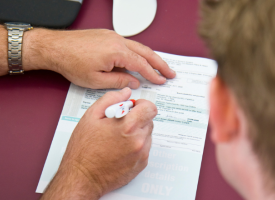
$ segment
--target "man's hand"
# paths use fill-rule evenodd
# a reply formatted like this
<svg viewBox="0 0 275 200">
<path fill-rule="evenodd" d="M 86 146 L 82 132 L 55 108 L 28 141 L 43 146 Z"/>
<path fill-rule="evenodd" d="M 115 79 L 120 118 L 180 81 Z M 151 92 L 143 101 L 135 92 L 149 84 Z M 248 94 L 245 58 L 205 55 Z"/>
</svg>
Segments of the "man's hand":
<svg viewBox="0 0 275 200">
<path fill-rule="evenodd" d="M 126 184 L 134 178 L 141 171 L 146 167 L 148 160 L 149 152 L 151 145 L 151 134 L 153 127 L 153 119 L 157 113 L 157 107 L 152 103 L 145 100 L 137 100 L 134 108 L 125 117 L 118 119 L 115 118 L 111 119 L 105 117 L 105 110 L 108 106 L 126 100 L 130 97 L 131 91 L 128 87 L 118 92 L 109 92 L 92 105 L 86 112 L 75 129 L 71 137 L 59 169 L 55 177 L 46 191 L 42 199 L 80 199 L 81 196 L 84 199 L 98 199 L 104 194 L 120 187 Z"/>
<path fill-rule="evenodd" d="M 136 78 L 129 74 L 123 71 L 128 70 L 138 72 L 148 80 L 156 84 L 164 84 L 167 78 L 174 78 L 175 74 L 161 58 L 149 48 L 137 42 L 123 38 L 113 31 L 100 29 L 88 30 L 62 31 L 42 29 L 33 29 L 35 30 L 25 32 L 23 50 L 23 65 L 25 70 L 38 69 L 47 69 L 55 71 L 61 74 L 66 78 L 75 84 L 81 86 L 95 89 L 108 88 L 123 88 L 127 86 L 134 89 L 139 88 L 139 82 Z M 153 69 L 157 69 L 163 76 L 161 76 Z"/>
</svg>

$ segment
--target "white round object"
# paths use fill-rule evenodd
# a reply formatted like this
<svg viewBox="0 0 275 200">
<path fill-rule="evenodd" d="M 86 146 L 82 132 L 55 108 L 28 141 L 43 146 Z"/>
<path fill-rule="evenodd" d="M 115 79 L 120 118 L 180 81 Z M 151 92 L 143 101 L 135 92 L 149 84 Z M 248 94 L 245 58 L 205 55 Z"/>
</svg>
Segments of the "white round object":
<svg viewBox="0 0 275 200">
<path fill-rule="evenodd" d="M 119 107 L 115 105 L 108 107 L 105 111 L 105 116 L 108 118 L 114 118 L 116 114 L 117 110 Z"/>
<path fill-rule="evenodd" d="M 130 108 L 131 108 L 135 105 L 134 104 L 132 100 L 127 100 L 129 101 L 122 102 L 109 106 L 105 111 L 105 116 L 108 118 L 120 118 L 124 116 L 129 112 Z"/>
<path fill-rule="evenodd" d="M 120 35 L 126 37 L 132 36 L 137 34 L 141 32 L 147 28 L 152 22 L 155 16 L 157 8 L 157 0 L 114 0 L 113 3 L 113 22 L 114 30 Z"/>
</svg>

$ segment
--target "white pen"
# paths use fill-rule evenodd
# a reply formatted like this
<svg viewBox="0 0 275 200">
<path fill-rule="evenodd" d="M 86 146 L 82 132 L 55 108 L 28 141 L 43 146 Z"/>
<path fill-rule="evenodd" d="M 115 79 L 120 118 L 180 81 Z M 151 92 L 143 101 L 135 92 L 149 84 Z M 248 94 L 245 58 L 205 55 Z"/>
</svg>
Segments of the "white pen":
<svg viewBox="0 0 275 200">
<path fill-rule="evenodd" d="M 135 105 L 135 101 L 134 99 L 130 99 L 127 101 L 122 102 L 109 106 L 105 111 L 105 116 L 108 118 L 120 118 L 124 116 L 129 112 L 130 108 L 131 108 Z"/>
</svg>

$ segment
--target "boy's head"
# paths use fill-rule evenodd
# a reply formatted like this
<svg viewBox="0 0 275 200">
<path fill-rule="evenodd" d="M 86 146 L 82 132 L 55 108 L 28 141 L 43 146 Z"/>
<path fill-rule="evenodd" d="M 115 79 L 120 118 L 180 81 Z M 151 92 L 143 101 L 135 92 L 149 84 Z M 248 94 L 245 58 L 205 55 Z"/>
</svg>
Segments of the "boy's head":
<svg viewBox="0 0 275 200">
<path fill-rule="evenodd" d="M 213 58 L 217 60 L 219 66 L 217 76 L 212 82 L 210 94 L 210 103 L 211 109 L 210 118 L 210 122 L 212 129 L 212 138 L 217 147 L 217 157 L 220 169 L 227 180 L 243 195 L 247 198 L 249 197 L 249 190 L 257 190 L 256 188 L 262 187 L 266 194 L 271 194 L 275 187 L 275 0 L 202 0 L 201 4 L 202 18 L 199 31 L 210 49 Z M 251 193 L 257 193 L 257 191 L 251 191 Z"/>
</svg>

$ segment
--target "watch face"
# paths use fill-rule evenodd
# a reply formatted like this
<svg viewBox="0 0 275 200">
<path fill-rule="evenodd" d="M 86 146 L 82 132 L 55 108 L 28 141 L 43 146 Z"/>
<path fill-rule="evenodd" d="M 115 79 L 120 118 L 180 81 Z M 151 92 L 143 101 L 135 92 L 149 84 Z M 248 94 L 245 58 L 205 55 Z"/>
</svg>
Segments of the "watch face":
<svg viewBox="0 0 275 200">
<path fill-rule="evenodd" d="M 30 24 L 18 22 L 9 22 L 5 23 L 5 25 L 10 26 L 18 26 L 22 27 L 27 26 L 32 26 Z"/>
</svg>

